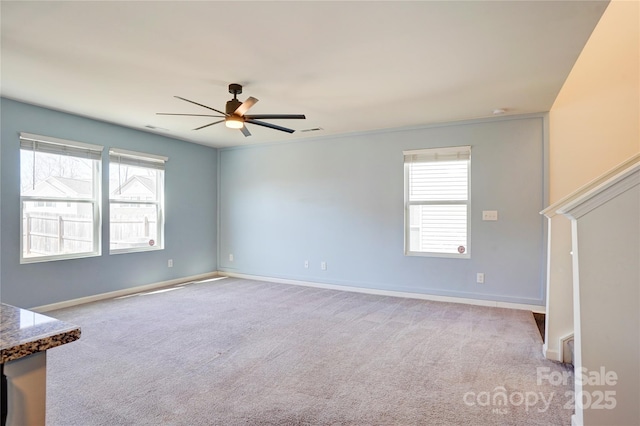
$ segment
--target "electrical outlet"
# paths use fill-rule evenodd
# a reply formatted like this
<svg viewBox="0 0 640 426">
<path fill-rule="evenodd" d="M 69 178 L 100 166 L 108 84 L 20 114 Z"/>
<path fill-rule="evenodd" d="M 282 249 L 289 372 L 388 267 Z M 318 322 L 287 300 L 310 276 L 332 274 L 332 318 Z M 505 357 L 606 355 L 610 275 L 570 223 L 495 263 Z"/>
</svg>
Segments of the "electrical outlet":
<svg viewBox="0 0 640 426">
<path fill-rule="evenodd" d="M 304 262 L 304 268 L 308 269 L 309 267 L 309 262 L 310 261 L 306 260 Z"/>
<path fill-rule="evenodd" d="M 168 267 L 171 268 L 173 267 L 173 259 L 169 259 L 168 262 Z"/>
<path fill-rule="evenodd" d="M 484 279 L 485 279 L 484 273 L 477 273 L 476 281 L 481 284 L 484 283 Z"/>
<path fill-rule="evenodd" d="M 232 262 L 234 261 L 234 257 L 233 254 L 229 254 L 229 261 Z"/>
<path fill-rule="evenodd" d="M 324 261 L 322 261 L 321 264 L 321 270 L 327 270 L 327 263 Z"/>
</svg>

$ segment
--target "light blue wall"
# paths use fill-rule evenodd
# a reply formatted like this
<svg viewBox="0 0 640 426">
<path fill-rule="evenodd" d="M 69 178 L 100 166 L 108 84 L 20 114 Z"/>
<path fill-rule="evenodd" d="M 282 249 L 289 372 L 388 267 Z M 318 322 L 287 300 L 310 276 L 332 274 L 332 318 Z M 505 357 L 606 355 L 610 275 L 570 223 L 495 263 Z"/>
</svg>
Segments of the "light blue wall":
<svg viewBox="0 0 640 426">
<path fill-rule="evenodd" d="M 3 302 L 24 307 L 32 307 L 168 280 L 216 271 L 217 149 L 163 137 L 110 124 L 8 100 L 1 99 L 0 190 L 1 221 L 0 262 L 0 296 Z M 19 265 L 19 225 L 20 221 L 19 184 L 19 144 L 18 135 L 21 131 L 105 146 L 105 152 L 114 147 L 168 156 L 165 177 L 165 249 L 160 251 L 114 255 L 108 255 L 108 220 L 103 220 L 102 257 Z M 103 172 L 103 206 L 107 206 L 108 194 L 108 176 Z M 103 171 L 108 170 L 107 155 L 103 155 Z M 168 268 L 166 262 L 170 258 L 174 260 L 174 268 Z"/>
<path fill-rule="evenodd" d="M 540 305 L 544 304 L 544 224 L 539 212 L 545 207 L 545 115 L 496 120 L 300 141 L 274 145 L 223 149 L 219 153 L 219 270 L 238 273 L 370 288 Z M 472 180 L 471 259 L 409 257 L 403 255 L 403 150 L 456 145 L 472 145 Z M 481 220 L 482 210 L 499 210 L 499 222 L 485 222 Z M 476 272 L 485 272 L 485 284 L 476 284 Z M 320 270 L 320 261 L 327 261 L 328 270 Z M 308 270 L 304 268 L 304 260 L 311 262 Z M 228 261 L 232 252 L 235 261 Z"/>
<path fill-rule="evenodd" d="M 545 206 L 545 116 L 537 116 L 297 141 L 290 143 L 218 150 L 4 99 L 1 105 L 0 196 L 0 295 L 2 301 L 27 308 L 217 270 L 343 285 L 521 303 L 544 304 L 544 223 L 538 212 Z M 19 158 L 18 135 L 21 131 L 168 156 L 166 179 L 166 248 L 162 251 L 109 256 L 107 238 L 103 238 L 103 255 L 99 257 L 24 265 L 19 264 Z M 403 256 L 403 150 L 454 145 L 472 145 L 472 187 L 471 260 L 413 257 Z M 482 222 L 481 210 L 499 210 L 499 222 Z M 485 272 L 486 284 L 475 284 L 475 273 Z M 327 261 L 328 270 L 320 271 L 320 261 Z M 108 235 L 108 221 L 103 222 L 103 236 Z M 167 268 L 167 259 L 174 258 L 174 268 Z M 304 260 L 310 260 L 310 269 L 304 269 Z M 231 263 L 227 258 L 231 252 L 235 258 Z"/>
</svg>

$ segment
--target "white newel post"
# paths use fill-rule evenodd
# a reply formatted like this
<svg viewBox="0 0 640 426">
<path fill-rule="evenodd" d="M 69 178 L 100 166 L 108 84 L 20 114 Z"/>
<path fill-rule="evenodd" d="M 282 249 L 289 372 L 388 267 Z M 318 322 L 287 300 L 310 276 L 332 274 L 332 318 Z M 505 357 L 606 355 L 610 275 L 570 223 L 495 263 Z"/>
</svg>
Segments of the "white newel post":
<svg viewBox="0 0 640 426">
<path fill-rule="evenodd" d="M 640 392 L 640 159 L 636 160 L 618 173 L 608 176 L 559 208 L 557 212 L 571 219 L 572 230 L 575 369 L 576 373 L 574 425 L 640 425 L 640 405 L 638 399 Z"/>
<path fill-rule="evenodd" d="M 563 361 L 561 339 L 574 333 L 573 314 L 573 291 L 571 245 L 571 222 L 565 216 L 555 214 L 556 204 L 541 212 L 548 218 L 548 249 L 546 301 L 545 336 L 545 341 L 543 347 L 543 353 L 546 358 L 556 361 Z"/>
</svg>

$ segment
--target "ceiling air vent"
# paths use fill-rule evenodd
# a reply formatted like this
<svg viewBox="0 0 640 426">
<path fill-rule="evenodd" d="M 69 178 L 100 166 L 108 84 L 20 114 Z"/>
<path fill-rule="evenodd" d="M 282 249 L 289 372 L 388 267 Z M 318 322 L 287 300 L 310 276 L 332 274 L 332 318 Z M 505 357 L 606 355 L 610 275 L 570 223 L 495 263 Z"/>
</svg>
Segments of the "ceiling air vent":
<svg viewBox="0 0 640 426">
<path fill-rule="evenodd" d="M 169 129 L 159 127 L 151 125 L 146 125 L 143 127 L 154 130 L 158 130 L 169 131 Z"/>
<path fill-rule="evenodd" d="M 309 132 L 320 131 L 324 129 L 320 127 L 316 127 L 316 128 L 305 129 L 300 131 L 301 132 Z"/>
</svg>

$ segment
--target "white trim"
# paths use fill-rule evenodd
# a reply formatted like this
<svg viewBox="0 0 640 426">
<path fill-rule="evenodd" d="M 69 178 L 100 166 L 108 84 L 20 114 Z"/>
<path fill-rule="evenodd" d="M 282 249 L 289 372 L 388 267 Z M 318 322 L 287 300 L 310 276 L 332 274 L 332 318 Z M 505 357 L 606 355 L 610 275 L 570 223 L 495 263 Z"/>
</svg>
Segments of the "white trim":
<svg viewBox="0 0 640 426">
<path fill-rule="evenodd" d="M 218 271 L 218 275 L 228 277 L 270 282 L 326 289 L 368 294 L 395 297 L 464 304 L 531 311 L 538 313 L 544 313 L 546 306 L 486 300 L 434 295 L 418 293 L 384 290 L 338 285 L 296 280 L 250 275 L 246 274 L 222 271 Z"/>
<path fill-rule="evenodd" d="M 329 284 L 314 282 L 278 278 L 220 271 L 206 273 L 170 280 L 84 297 L 31 308 L 29 309 L 41 313 L 97 301 L 119 297 L 164 287 L 195 281 L 200 281 L 218 277 L 228 277 L 302 286 L 367 294 L 444 302 L 511 309 L 524 310 L 540 313 L 545 313 L 544 306 L 540 305 L 525 304 L 446 296 L 433 295 L 418 293 L 383 290 Z"/>
<path fill-rule="evenodd" d="M 557 213 L 562 214 L 573 219 L 578 219 L 591 211 L 635 186 L 640 184 L 640 161 L 626 169 L 597 186 L 582 194 L 571 202 L 558 209 Z"/>
<path fill-rule="evenodd" d="M 92 198 L 86 198 L 31 196 L 22 195 L 22 189 L 20 192 L 20 221 L 19 264 L 26 264 L 93 257 L 102 256 L 102 164 L 100 159 L 91 159 L 92 173 Z M 92 205 L 93 218 L 92 223 L 93 243 L 93 247 L 91 251 L 87 251 L 71 253 L 61 253 L 42 256 L 25 257 L 24 237 L 25 233 L 24 224 L 24 203 L 33 201 L 42 201 L 80 203 L 86 203 Z"/>
<path fill-rule="evenodd" d="M 566 353 L 567 347 L 570 340 L 574 340 L 574 333 L 571 333 L 567 335 L 559 338 L 559 342 L 558 361 L 565 363 L 566 363 L 565 359 L 567 354 Z M 570 357 L 573 359 L 573 356 Z"/>
<path fill-rule="evenodd" d="M 91 144 L 52 137 L 33 134 L 28 133 L 24 132 L 19 132 L 20 139 L 28 140 L 38 142 L 44 142 L 59 145 L 69 146 L 84 149 L 95 151 L 102 152 L 104 147 L 99 145 Z"/>
<path fill-rule="evenodd" d="M 463 254 L 455 253 L 428 252 L 405 251 L 404 255 L 409 256 L 441 258 L 460 259 L 471 259 L 471 255 L 468 249 Z M 468 248 L 469 243 L 466 247 Z"/>
<path fill-rule="evenodd" d="M 109 241 L 109 254 L 122 254 L 149 251 L 163 250 L 166 247 L 164 241 L 165 237 L 165 169 L 159 168 L 149 168 L 146 170 L 152 170 L 156 176 L 155 180 L 156 194 L 155 200 L 129 200 L 125 198 L 119 198 L 110 191 L 109 196 L 109 219 L 111 223 L 111 206 L 127 204 L 132 204 L 150 206 L 154 206 L 156 210 L 156 240 L 153 246 L 136 247 L 124 248 L 112 247 L 111 238 Z M 140 165 L 140 167 L 145 167 L 145 165 Z M 118 187 L 121 189 L 123 184 Z M 111 167 L 108 172 L 111 173 Z M 135 174 L 130 179 L 136 176 Z"/>
<path fill-rule="evenodd" d="M 362 131 L 358 131 L 336 134 L 311 136 L 296 138 L 296 134 L 292 134 L 294 138 L 283 141 L 263 143 L 259 144 L 261 148 L 288 144 L 298 144 L 301 142 L 324 142 L 329 140 L 374 135 L 385 135 L 391 133 L 409 132 L 446 127 L 482 124 L 494 122 L 521 120 L 538 119 L 544 120 L 548 116 L 548 112 L 541 111 L 532 113 L 508 115 L 498 117 L 494 116 L 488 116 L 465 120 L 451 121 L 413 126 L 408 126 Z M 255 149 L 255 145 L 222 146 L 212 145 L 207 145 L 202 142 L 195 142 L 187 140 L 189 142 L 215 147 L 222 151 L 246 149 Z"/>
<path fill-rule="evenodd" d="M 618 174 L 626 169 L 635 163 L 640 162 L 640 153 L 633 156 L 609 170 L 602 175 L 592 180 L 579 188 L 575 191 L 555 202 L 540 212 L 540 214 L 544 215 L 549 218 L 550 218 L 558 214 L 558 210 L 564 205 L 569 203 Z"/>
<path fill-rule="evenodd" d="M 472 146 L 466 144 L 465 146 L 451 147 L 432 148 L 416 150 L 403 151 L 404 157 L 404 226 L 404 256 L 439 257 L 444 258 L 467 259 L 471 259 L 471 196 L 472 192 L 471 183 L 472 168 L 471 159 L 471 152 Z M 423 153 L 428 152 L 435 154 L 441 151 L 445 157 L 452 152 L 462 153 L 463 152 L 469 153 L 467 157 L 449 161 L 466 162 L 467 184 L 467 198 L 464 200 L 442 200 L 420 201 L 411 201 L 410 190 L 410 168 L 413 162 L 406 160 L 412 155 L 418 155 L 413 153 Z M 464 253 L 456 253 L 417 251 L 410 250 L 411 227 L 410 223 L 411 221 L 410 216 L 411 206 L 421 206 L 423 205 L 462 205 L 466 206 L 466 239 L 464 247 L 465 249 Z M 435 161 L 415 161 L 417 162 L 430 163 Z"/>
<path fill-rule="evenodd" d="M 109 255 L 118 255 L 131 253 L 144 252 L 150 252 L 155 251 L 164 250 L 164 247 L 159 244 L 155 246 L 155 240 L 153 246 L 150 245 L 146 246 L 116 249 L 109 249 Z"/>
<path fill-rule="evenodd" d="M 134 151 L 116 148 L 109 148 L 109 155 L 118 155 L 140 159 L 144 159 L 150 161 L 167 162 L 169 158 L 168 157 L 154 154 L 138 152 Z"/>
<path fill-rule="evenodd" d="M 29 309 L 41 313 L 42 313 L 97 301 L 124 296 L 141 292 L 188 282 L 213 278 L 220 275 L 216 272 L 207 273 L 191 276 L 139 286 L 99 294 L 70 300 L 31 308 Z"/>
<path fill-rule="evenodd" d="M 548 349 L 548 347 L 547 343 L 545 343 L 542 348 L 543 356 L 548 359 L 554 361 L 560 361 L 560 356 L 558 351 L 556 350 L 552 350 Z"/>
<path fill-rule="evenodd" d="M 25 248 L 21 245 L 21 255 L 20 264 L 30 264 L 44 262 L 48 262 L 68 260 L 97 257 L 102 256 L 100 251 L 72 253 L 53 255 L 40 256 L 32 257 L 23 257 L 23 253 L 22 250 Z"/>
</svg>

